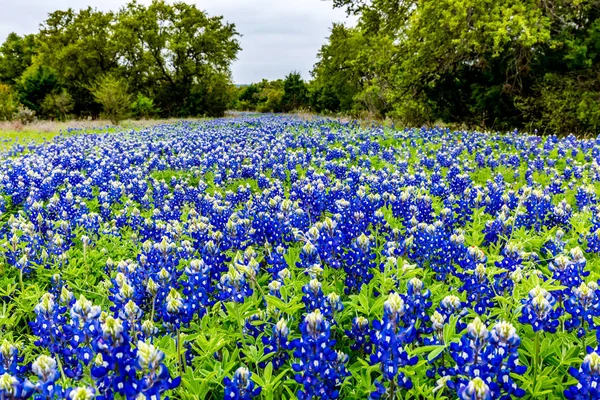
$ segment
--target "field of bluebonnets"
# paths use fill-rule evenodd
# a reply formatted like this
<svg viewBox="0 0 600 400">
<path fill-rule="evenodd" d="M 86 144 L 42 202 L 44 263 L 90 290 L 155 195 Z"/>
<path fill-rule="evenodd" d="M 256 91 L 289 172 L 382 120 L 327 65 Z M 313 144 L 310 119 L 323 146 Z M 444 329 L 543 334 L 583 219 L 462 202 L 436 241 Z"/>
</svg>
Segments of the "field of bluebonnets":
<svg viewBox="0 0 600 400">
<path fill-rule="evenodd" d="M 471 399 L 548 398 L 599 399 L 600 361 L 597 332 L 600 321 L 600 269 L 599 140 L 428 129 L 399 130 L 319 119 L 308 121 L 291 117 L 238 117 L 230 119 L 180 123 L 117 133 L 62 135 L 45 144 L 12 146 L 1 158 L 0 375 L 0 399 L 105 399 L 302 398 Z"/>
</svg>

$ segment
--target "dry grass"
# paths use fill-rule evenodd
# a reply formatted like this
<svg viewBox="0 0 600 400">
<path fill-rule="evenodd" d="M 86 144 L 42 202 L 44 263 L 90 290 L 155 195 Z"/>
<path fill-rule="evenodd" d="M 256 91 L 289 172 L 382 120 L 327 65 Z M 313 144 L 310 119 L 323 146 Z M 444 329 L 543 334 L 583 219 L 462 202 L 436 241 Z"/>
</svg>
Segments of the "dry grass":
<svg viewBox="0 0 600 400">
<path fill-rule="evenodd" d="M 10 122 L 0 121 L 0 135 L 6 132 L 50 133 L 57 133 L 61 131 L 66 131 L 68 128 L 82 130 L 101 130 L 115 128 L 119 128 L 111 124 L 109 120 L 73 120 L 64 122 L 52 121 L 45 121 L 41 120 L 25 125 L 17 121 Z M 181 121 L 181 119 L 161 119 L 157 120 L 125 120 L 118 126 L 125 129 L 136 128 L 142 128 L 159 124 Z"/>
<path fill-rule="evenodd" d="M 34 121 L 33 123 L 25 125 L 19 122 L 0 122 L 0 150 L 7 150 L 17 143 L 26 146 L 30 144 L 37 144 L 48 141 L 57 136 L 63 134 L 114 132 L 124 129 L 141 129 L 159 124 L 170 123 L 181 121 L 181 119 L 164 119 L 160 120 L 128 120 L 124 121 L 118 126 L 114 126 L 107 120 L 75 120 L 63 122 L 51 121 Z"/>
</svg>

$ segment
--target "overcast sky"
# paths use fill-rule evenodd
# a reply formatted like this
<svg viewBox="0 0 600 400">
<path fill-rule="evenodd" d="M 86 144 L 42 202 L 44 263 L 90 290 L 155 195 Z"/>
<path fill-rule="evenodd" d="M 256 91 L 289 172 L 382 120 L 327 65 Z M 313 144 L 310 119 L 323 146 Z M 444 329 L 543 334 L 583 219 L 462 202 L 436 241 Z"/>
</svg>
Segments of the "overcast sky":
<svg viewBox="0 0 600 400">
<path fill-rule="evenodd" d="M 243 35 L 240 39 L 242 50 L 232 67 L 234 83 L 250 83 L 259 81 L 263 78 L 272 79 L 282 78 L 292 70 L 299 70 L 306 80 L 310 77 L 309 72 L 314 64 L 317 52 L 329 34 L 329 30 L 333 22 L 347 22 L 344 10 L 334 9 L 330 0 L 187 0 L 194 3 L 210 15 L 223 15 L 227 21 L 235 23 L 239 32 Z M 0 40 L 3 42 L 8 34 L 13 31 L 19 34 L 33 33 L 37 31 L 40 23 L 45 20 L 48 13 L 60 9 L 72 8 L 77 9 L 93 6 L 103 10 L 116 10 L 128 2 L 126 0 L 0 0 Z M 141 0 L 140 3 L 149 3 L 149 0 Z"/>
</svg>

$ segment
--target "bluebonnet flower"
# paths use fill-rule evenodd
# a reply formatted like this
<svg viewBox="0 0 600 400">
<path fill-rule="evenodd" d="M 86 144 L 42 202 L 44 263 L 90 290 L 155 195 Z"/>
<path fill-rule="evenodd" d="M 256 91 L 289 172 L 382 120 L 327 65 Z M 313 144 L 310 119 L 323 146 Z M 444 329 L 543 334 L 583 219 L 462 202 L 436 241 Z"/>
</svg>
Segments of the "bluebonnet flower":
<svg viewBox="0 0 600 400">
<path fill-rule="evenodd" d="M 469 274 L 461 274 L 460 276 L 463 280 L 463 286 L 458 290 L 461 292 L 467 292 L 467 302 L 473 305 L 474 311 L 480 315 L 485 314 L 488 309 L 494 306 L 493 298 L 496 296 L 492 288 L 492 285 L 488 277 L 484 264 L 478 264 L 474 270 Z"/>
<path fill-rule="evenodd" d="M 224 377 L 224 386 L 225 384 L 224 395 L 224 399 L 241 400 L 249 400 L 259 395 L 261 391 L 261 387 L 255 387 L 255 383 L 250 378 L 252 374 L 246 367 L 239 367 L 235 372 L 232 379 L 228 377 Z"/>
<path fill-rule="evenodd" d="M 326 297 L 325 301 L 332 313 L 333 315 L 336 312 L 342 311 L 344 307 L 342 302 L 340 296 L 338 295 L 334 292 L 330 293 Z"/>
<path fill-rule="evenodd" d="M 245 275 L 233 267 L 231 267 L 228 273 L 227 273 L 222 276 L 218 287 L 220 291 L 217 297 L 222 301 L 226 301 L 224 300 L 243 303 L 245 298 L 252 295 L 253 291 L 249 286 L 247 281 Z"/>
<path fill-rule="evenodd" d="M 547 255 L 553 258 L 563 253 L 565 248 L 566 243 L 563 238 L 564 238 L 564 232 L 561 228 L 557 229 L 554 237 L 549 238 L 547 242 L 543 245 L 543 249 Z"/>
<path fill-rule="evenodd" d="M 67 307 L 55 304 L 55 295 L 47 293 L 42 296 L 39 303 L 35 306 L 34 311 L 36 315 L 36 320 L 30 323 L 33 333 L 37 336 L 36 345 L 48 348 L 52 354 L 60 354 L 62 350 L 62 343 L 64 339 L 64 335 L 61 327 L 66 324 L 65 312 Z"/>
<path fill-rule="evenodd" d="M 134 364 L 136 358 L 135 352 L 130 343 L 127 322 L 111 316 L 101 315 L 101 328 L 98 337 L 94 339 L 92 345 L 96 353 L 90 369 L 91 375 L 95 382 L 95 387 L 101 400 L 112 398 L 116 394 L 131 396 L 137 394 L 138 386 Z"/>
<path fill-rule="evenodd" d="M 281 318 L 273 328 L 271 337 L 263 336 L 262 341 L 265 346 L 265 350 L 264 351 L 265 355 L 272 353 L 275 354 L 267 361 L 273 363 L 273 368 L 275 371 L 282 367 L 289 357 L 288 350 L 292 349 L 291 343 L 289 340 L 289 335 L 290 331 L 285 320 Z M 265 367 L 267 362 L 262 362 L 258 364 L 263 368 Z"/>
<path fill-rule="evenodd" d="M 162 362 L 165 356 L 163 352 L 158 349 L 153 345 L 142 341 L 137 342 L 137 350 L 136 367 L 142 374 L 142 378 L 137 389 L 139 394 L 143 395 L 147 398 L 159 398 L 161 394 L 168 390 L 171 390 L 180 385 L 181 377 L 174 379 L 170 377 L 168 368 Z"/>
<path fill-rule="evenodd" d="M 4 339 L 0 347 L 0 374 L 4 374 L 7 373 L 14 377 L 22 377 L 26 373 L 28 369 L 26 365 L 18 365 L 23 363 L 24 357 L 19 355 L 19 349 L 15 345 Z"/>
<path fill-rule="evenodd" d="M 0 398 L 9 400 L 18 399 L 26 399 L 30 397 L 33 390 L 29 382 L 24 382 L 20 380 L 16 377 L 8 373 L 3 373 L 5 374 L 0 375 Z"/>
<path fill-rule="evenodd" d="M 189 266 L 185 268 L 185 276 L 188 279 L 182 282 L 183 288 L 184 286 L 183 293 L 189 300 L 189 310 L 192 315 L 189 317 L 197 316 L 200 320 L 206 312 L 206 307 L 212 304 L 212 301 L 210 295 L 212 291 L 211 286 L 209 267 L 200 259 L 195 259 L 190 262 Z"/>
<path fill-rule="evenodd" d="M 302 387 L 297 394 L 299 399 L 310 399 L 316 396 L 323 399 L 336 399 L 339 395 L 339 387 L 347 373 L 344 368 L 340 368 L 338 360 L 339 356 L 333 348 L 335 340 L 331 339 L 330 324 L 324 317 L 320 310 L 316 309 L 305 317 L 304 321 L 300 324 L 301 338 L 295 339 L 292 343 L 296 360 L 291 366 L 296 373 L 294 378 Z"/>
<path fill-rule="evenodd" d="M 303 301 L 307 310 L 314 310 L 318 309 L 324 314 L 329 314 L 331 310 L 326 301 L 326 298 L 322 290 L 322 284 L 316 279 L 311 279 L 307 284 L 303 286 L 302 291 L 305 294 L 302 298 Z"/>
<path fill-rule="evenodd" d="M 578 288 L 574 288 L 570 297 L 565 302 L 565 311 L 570 314 L 571 318 L 565 321 L 565 328 L 569 331 L 577 328 L 577 337 L 583 337 L 586 333 L 588 329 L 597 329 L 597 325 L 594 321 L 594 317 L 600 316 L 600 304 L 599 297 L 600 291 L 596 282 L 590 282 L 586 284 L 582 282 Z"/>
<path fill-rule="evenodd" d="M 571 259 L 563 255 L 556 257 L 548 266 L 553 275 L 551 276 L 562 285 L 567 288 L 559 291 L 557 293 L 559 304 L 562 305 L 564 298 L 568 297 L 571 294 L 572 288 L 578 287 L 583 281 L 585 277 L 589 276 L 590 272 L 585 270 L 586 260 L 581 249 L 578 246 L 570 251 Z"/>
<path fill-rule="evenodd" d="M 54 358 L 44 355 L 40 355 L 32 364 L 32 372 L 36 374 L 38 378 L 38 380 L 33 387 L 33 391 L 41 398 L 46 398 L 63 397 L 63 390 L 61 386 L 56 383 L 60 376 L 58 369 L 56 360 Z"/>
<path fill-rule="evenodd" d="M 351 243 L 352 245 L 347 254 L 344 264 L 344 269 L 346 273 L 345 290 L 346 294 L 359 291 L 363 285 L 369 283 L 373 276 L 370 269 L 375 267 L 375 261 L 376 255 L 373 251 L 374 241 L 372 237 L 367 236 L 363 233 Z"/>
<path fill-rule="evenodd" d="M 263 330 L 263 326 L 266 321 L 266 314 L 263 310 L 259 310 L 253 314 L 249 317 L 245 319 L 244 323 L 243 330 L 244 335 L 249 336 L 256 338 L 260 335 Z"/>
<path fill-rule="evenodd" d="M 467 385 L 462 385 L 458 391 L 458 398 L 461 400 L 491 400 L 492 398 L 490 389 L 488 385 L 479 377 L 475 377 L 473 380 L 469 381 Z"/>
<path fill-rule="evenodd" d="M 427 323 L 429 322 L 429 317 L 427 314 L 427 310 L 431 307 L 432 303 L 430 300 L 431 292 L 429 289 L 425 289 L 424 284 L 421 280 L 415 277 L 410 279 L 407 286 L 407 294 L 403 296 L 405 311 L 402 318 L 405 326 L 410 326 L 415 329 L 411 329 L 413 337 L 409 340 L 411 341 L 424 333 L 428 333 Z"/>
<path fill-rule="evenodd" d="M 404 347 L 409 341 L 413 334 L 414 327 L 412 325 L 406 327 L 401 325 L 402 319 L 406 312 L 406 306 L 404 301 L 398 293 L 391 293 L 384 304 L 384 315 L 382 321 L 373 321 L 373 329 L 371 337 L 375 353 L 371 355 L 370 360 L 372 364 L 380 363 L 384 381 L 389 383 L 387 390 L 381 382 L 376 382 L 377 391 L 370 395 L 374 398 L 379 398 L 387 391 L 393 391 L 412 388 L 412 381 L 404 373 L 400 371 L 400 368 L 407 366 L 415 365 L 418 360 L 418 357 L 409 357 Z M 394 396 L 395 392 L 390 394 Z"/>
<path fill-rule="evenodd" d="M 459 398 L 472 399 L 479 399 L 474 395 L 484 395 L 491 399 L 519 397 L 525 396 L 525 391 L 517 386 L 510 374 L 522 374 L 526 371 L 526 367 L 519 365 L 518 352 L 520 341 L 515 329 L 510 323 L 503 321 L 496 324 L 491 331 L 477 318 L 467 326 L 467 332 L 461 338 L 459 343 L 453 342 L 450 346 L 450 354 L 457 364 L 453 368 L 440 368 L 441 375 L 452 377 L 444 382 L 445 386 L 457 392 Z"/>
<path fill-rule="evenodd" d="M 569 368 L 569 373 L 579 382 L 575 385 L 570 387 L 563 392 L 566 398 L 571 400 L 596 399 L 600 398 L 600 354 L 595 351 L 588 351 L 581 365 L 578 369 L 573 367 Z"/>
<path fill-rule="evenodd" d="M 72 400 L 93 400 L 95 397 L 95 392 L 92 388 L 88 387 L 77 387 L 75 388 L 71 388 L 67 389 L 65 393 L 66 397 Z"/>
<path fill-rule="evenodd" d="M 346 335 L 352 340 L 352 344 L 350 346 L 351 350 L 355 351 L 359 351 L 365 354 L 371 354 L 373 348 L 371 340 L 371 336 L 369 320 L 366 318 L 360 316 L 353 319 L 352 324 L 352 328 L 345 331 Z"/>
<path fill-rule="evenodd" d="M 532 325 L 534 332 L 543 331 L 554 333 L 559 324 L 558 318 L 562 315 L 562 309 L 559 307 L 555 309 L 556 300 L 553 295 L 539 285 L 530 291 L 527 299 L 520 300 L 524 306 L 521 315 L 519 318 L 519 322 Z"/>
</svg>

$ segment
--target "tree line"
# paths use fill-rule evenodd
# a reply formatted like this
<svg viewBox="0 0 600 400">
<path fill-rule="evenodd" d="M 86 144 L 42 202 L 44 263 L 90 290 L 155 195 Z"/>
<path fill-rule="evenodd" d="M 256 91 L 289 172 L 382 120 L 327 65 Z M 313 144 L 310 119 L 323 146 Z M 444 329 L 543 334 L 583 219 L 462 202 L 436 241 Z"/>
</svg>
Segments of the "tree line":
<svg viewBox="0 0 600 400">
<path fill-rule="evenodd" d="M 393 119 L 410 126 L 443 122 L 501 130 L 520 128 L 550 133 L 600 134 L 600 0 L 333 0 L 334 6 L 344 8 L 359 18 L 355 28 L 335 23 L 327 42 L 319 51 L 310 86 L 310 107 L 317 112 L 339 112 Z"/>
<path fill-rule="evenodd" d="M 600 0 L 332 0 L 334 5 L 358 17 L 356 26 L 334 24 L 325 44 L 320 48 L 310 81 L 305 83 L 299 73 L 293 72 L 281 79 L 237 87 L 232 84 L 230 67 L 240 50 L 236 26 L 225 22 L 221 16 L 210 16 L 193 5 L 154 0 L 148 7 L 133 1 L 116 12 L 102 12 L 92 8 L 51 12 L 36 34 L 20 36 L 12 33 L 0 47 L 0 119 L 39 117 L 55 119 L 107 116 L 115 120 L 127 117 L 155 117 L 221 116 L 228 109 L 280 112 L 303 110 L 326 114 L 345 114 L 357 117 L 389 118 L 405 126 L 445 123 L 496 130 L 524 129 L 550 133 L 600 134 Z"/>
<path fill-rule="evenodd" d="M 293 71 L 284 78 L 271 81 L 264 79 L 261 82 L 239 87 L 236 92 L 233 100 L 231 104 L 232 109 L 247 111 L 254 111 L 270 113 L 278 113 L 305 110 L 310 111 L 309 96 L 309 84 L 307 85 L 302 78 L 300 72 Z"/>
<path fill-rule="evenodd" d="M 220 116 L 228 107 L 236 92 L 231 80 L 230 66 L 240 50 L 237 31 L 234 24 L 224 22 L 222 16 L 209 16 L 194 5 L 178 2 L 168 4 L 162 0 L 155 0 L 148 7 L 133 1 L 116 12 L 102 12 L 92 8 L 52 12 L 41 25 L 38 33 L 21 36 L 12 32 L 0 48 L 0 120 L 12 118 L 19 113 L 29 115 L 35 114 L 41 118 L 63 119 L 69 116 L 95 118 L 104 114 L 115 121 L 127 116 L 142 117 Z"/>
</svg>

